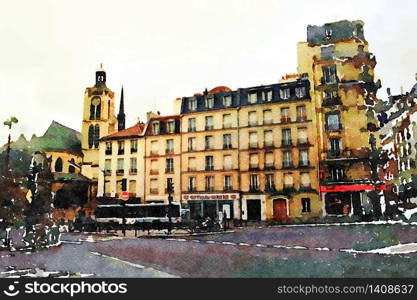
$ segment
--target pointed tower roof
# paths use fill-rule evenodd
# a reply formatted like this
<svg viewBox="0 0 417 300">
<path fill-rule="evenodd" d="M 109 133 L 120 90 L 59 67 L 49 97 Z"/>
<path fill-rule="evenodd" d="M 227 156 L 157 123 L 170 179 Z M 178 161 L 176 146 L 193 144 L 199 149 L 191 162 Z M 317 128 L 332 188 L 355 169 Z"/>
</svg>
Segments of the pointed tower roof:
<svg viewBox="0 0 417 300">
<path fill-rule="evenodd" d="M 124 104 L 124 90 L 122 85 L 121 93 L 120 104 L 119 108 L 119 112 L 117 116 L 118 124 L 118 131 L 124 130 L 125 128 L 125 121 Z"/>
</svg>

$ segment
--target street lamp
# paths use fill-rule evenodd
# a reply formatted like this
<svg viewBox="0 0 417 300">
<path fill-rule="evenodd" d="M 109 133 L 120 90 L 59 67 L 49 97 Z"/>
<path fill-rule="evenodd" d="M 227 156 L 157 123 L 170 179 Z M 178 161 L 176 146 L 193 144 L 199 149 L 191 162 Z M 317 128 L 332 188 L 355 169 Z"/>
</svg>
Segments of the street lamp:
<svg viewBox="0 0 417 300">
<path fill-rule="evenodd" d="M 5 160 L 5 175 L 7 176 L 9 173 L 10 172 L 9 167 L 10 153 L 11 135 L 10 131 L 14 123 L 18 123 L 18 119 L 15 117 L 13 116 L 11 117 L 3 123 L 4 125 L 9 127 L 9 133 L 8 137 L 7 150 Z"/>
<path fill-rule="evenodd" d="M 168 208 L 168 234 L 171 234 L 172 227 L 171 212 L 171 208 L 173 197 L 172 195 L 173 191 L 173 184 L 172 182 L 168 182 L 167 190 L 168 192 L 168 203 L 169 201 Z"/>
</svg>

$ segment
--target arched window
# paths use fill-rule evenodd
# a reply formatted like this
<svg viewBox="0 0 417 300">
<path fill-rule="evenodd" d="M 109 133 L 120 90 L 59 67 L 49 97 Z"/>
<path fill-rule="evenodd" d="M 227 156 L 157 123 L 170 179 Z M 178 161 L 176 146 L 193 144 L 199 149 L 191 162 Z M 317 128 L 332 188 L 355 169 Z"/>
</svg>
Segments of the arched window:
<svg viewBox="0 0 417 300">
<path fill-rule="evenodd" d="M 57 160 L 56 159 L 54 170 L 55 168 L 55 172 L 62 172 L 63 167 L 63 163 L 61 158 L 59 156 Z"/>
<path fill-rule="evenodd" d="M 95 125 L 94 134 L 94 147 L 97 148 L 99 147 L 100 130 L 100 129 L 99 125 Z"/>
<path fill-rule="evenodd" d="M 94 125 L 90 125 L 89 127 L 88 136 L 88 145 L 90 149 L 93 148 L 94 140 Z"/>
<path fill-rule="evenodd" d="M 75 173 L 75 168 L 73 164 L 75 164 L 75 162 L 74 158 L 71 158 L 70 163 L 68 170 L 69 173 Z"/>
<path fill-rule="evenodd" d="M 90 108 L 90 120 L 99 120 L 101 116 L 101 101 L 99 97 L 94 97 L 91 99 Z"/>
</svg>

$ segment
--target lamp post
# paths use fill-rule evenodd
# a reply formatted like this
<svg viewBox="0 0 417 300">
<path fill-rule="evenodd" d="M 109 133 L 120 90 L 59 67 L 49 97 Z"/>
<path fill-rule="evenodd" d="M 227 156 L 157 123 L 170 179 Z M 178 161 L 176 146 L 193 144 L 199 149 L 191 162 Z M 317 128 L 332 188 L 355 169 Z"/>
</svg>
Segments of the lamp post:
<svg viewBox="0 0 417 300">
<path fill-rule="evenodd" d="M 5 176 L 9 175 L 10 171 L 9 167 L 10 153 L 11 135 L 10 131 L 12 127 L 13 123 L 18 123 L 18 119 L 17 118 L 12 116 L 13 117 L 11 117 L 3 123 L 4 125 L 9 127 L 9 132 L 7 146 L 7 150 L 5 160 Z"/>
<path fill-rule="evenodd" d="M 167 189 L 168 191 L 168 203 L 169 201 L 168 208 L 168 233 L 170 236 L 172 228 L 171 212 L 171 208 L 173 197 L 172 195 L 173 191 L 173 186 L 172 182 L 169 182 L 168 185 Z"/>
</svg>

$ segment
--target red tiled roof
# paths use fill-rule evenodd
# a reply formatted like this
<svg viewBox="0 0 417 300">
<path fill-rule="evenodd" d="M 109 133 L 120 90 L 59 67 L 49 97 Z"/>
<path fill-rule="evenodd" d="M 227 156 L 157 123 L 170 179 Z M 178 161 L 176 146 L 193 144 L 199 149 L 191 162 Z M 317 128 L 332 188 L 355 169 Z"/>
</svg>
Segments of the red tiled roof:
<svg viewBox="0 0 417 300">
<path fill-rule="evenodd" d="M 214 88 L 209 91 L 208 90 L 208 94 L 214 94 L 224 92 L 229 92 L 233 91 L 229 88 L 225 86 L 218 86 Z"/>
<path fill-rule="evenodd" d="M 120 131 L 118 131 L 109 135 L 102 137 L 102 139 L 109 139 L 126 137 L 137 136 L 141 134 L 145 126 L 145 124 L 143 123 L 138 123 L 138 124 Z"/>
</svg>

